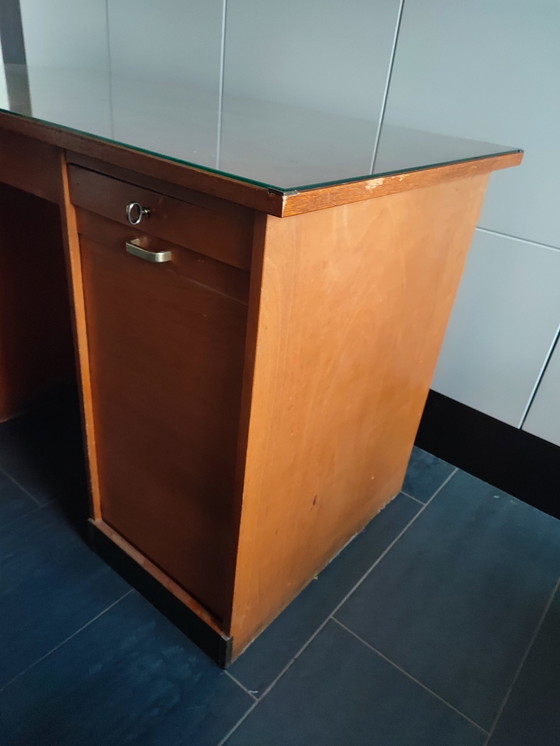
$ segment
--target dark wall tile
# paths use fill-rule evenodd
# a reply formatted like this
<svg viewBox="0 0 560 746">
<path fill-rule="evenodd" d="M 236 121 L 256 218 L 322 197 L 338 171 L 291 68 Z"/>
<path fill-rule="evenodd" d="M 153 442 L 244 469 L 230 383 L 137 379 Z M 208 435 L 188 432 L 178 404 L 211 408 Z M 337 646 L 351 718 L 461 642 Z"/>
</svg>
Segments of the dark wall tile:
<svg viewBox="0 0 560 746">
<path fill-rule="evenodd" d="M 339 619 L 372 645 L 483 727 L 489 728 L 535 628 L 560 571 L 560 522 L 464 473 L 454 476 L 402 538 L 337 614 Z"/>
<path fill-rule="evenodd" d="M 296 661 L 274 688 L 232 735 L 227 742 L 228 746 L 308 746 L 313 743 L 325 746 L 356 746 L 376 744 L 383 746 L 483 746 L 485 734 L 369 649 L 347 632 L 331 621 Z"/>
<path fill-rule="evenodd" d="M 260 695 L 293 657 L 301 647 L 332 612 L 344 597 L 422 507 L 402 494 L 398 495 L 330 564 L 292 603 L 231 667 L 230 671 L 249 689 Z"/>
</svg>

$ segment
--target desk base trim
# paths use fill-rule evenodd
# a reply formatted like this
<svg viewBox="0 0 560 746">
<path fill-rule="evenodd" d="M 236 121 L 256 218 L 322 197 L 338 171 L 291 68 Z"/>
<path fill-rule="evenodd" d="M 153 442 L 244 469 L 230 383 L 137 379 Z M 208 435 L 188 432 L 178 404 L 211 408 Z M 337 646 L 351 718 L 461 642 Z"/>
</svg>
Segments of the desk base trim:
<svg viewBox="0 0 560 746">
<path fill-rule="evenodd" d="M 101 521 L 90 520 L 88 524 L 88 537 L 91 548 L 120 575 L 137 590 L 195 644 L 215 661 L 220 667 L 225 668 L 230 664 L 232 657 L 232 638 L 219 631 L 216 624 L 209 619 L 203 619 L 199 613 L 185 604 L 185 598 L 180 598 L 162 584 L 160 578 L 156 578 L 149 570 L 135 559 L 122 547 L 117 545 L 107 534 L 113 530 Z M 168 585 L 176 585 L 169 580 Z"/>
</svg>

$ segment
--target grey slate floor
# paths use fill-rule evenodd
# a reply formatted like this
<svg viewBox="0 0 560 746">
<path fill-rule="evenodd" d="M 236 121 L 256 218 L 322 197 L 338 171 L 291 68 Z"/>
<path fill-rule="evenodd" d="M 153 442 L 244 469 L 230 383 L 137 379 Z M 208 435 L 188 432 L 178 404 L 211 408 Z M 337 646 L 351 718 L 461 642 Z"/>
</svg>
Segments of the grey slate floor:
<svg viewBox="0 0 560 746">
<path fill-rule="evenodd" d="M 87 548 L 82 535 L 85 500 L 76 420 L 46 408 L 0 426 L 0 746 L 228 745 L 250 746 L 367 745 L 392 746 L 556 746 L 560 745 L 560 522 L 416 448 L 401 492 L 226 673 L 222 671 Z"/>
</svg>

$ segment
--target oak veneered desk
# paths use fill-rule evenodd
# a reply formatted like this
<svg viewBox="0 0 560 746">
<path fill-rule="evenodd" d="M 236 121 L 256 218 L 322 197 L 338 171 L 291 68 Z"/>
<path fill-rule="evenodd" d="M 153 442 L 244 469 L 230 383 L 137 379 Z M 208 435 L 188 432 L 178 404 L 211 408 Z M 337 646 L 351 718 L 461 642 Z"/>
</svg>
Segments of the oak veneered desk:
<svg viewBox="0 0 560 746">
<path fill-rule="evenodd" d="M 0 113 L 0 261 L 3 289 L 0 299 L 0 417 L 5 420 L 23 410 L 39 394 L 69 375 L 72 354 L 71 325 L 78 362 L 91 492 L 91 537 L 93 546 L 223 665 L 234 659 L 359 530 L 399 491 L 490 172 L 520 163 L 520 151 L 393 128 L 382 133 L 374 163 L 360 171 L 322 162 L 292 164 L 288 152 L 273 151 L 252 161 L 242 144 L 221 158 L 241 164 L 235 173 L 204 157 L 197 163 L 188 161 L 168 143 L 159 153 L 139 142 L 75 129 L 63 120 L 44 121 L 19 107 L 17 95 L 12 110 Z M 66 314 L 65 263 L 70 287 L 71 313 Z M 274 173 L 293 178 L 276 184 Z M 16 84 L 25 71 L 14 69 Z M 313 114 L 319 124 L 328 115 Z"/>
</svg>

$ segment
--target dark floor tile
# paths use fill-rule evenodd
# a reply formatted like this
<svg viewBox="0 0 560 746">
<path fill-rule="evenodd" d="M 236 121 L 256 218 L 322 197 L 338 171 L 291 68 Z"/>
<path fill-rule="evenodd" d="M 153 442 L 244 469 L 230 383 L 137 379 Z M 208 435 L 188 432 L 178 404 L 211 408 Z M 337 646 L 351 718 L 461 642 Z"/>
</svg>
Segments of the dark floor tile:
<svg viewBox="0 0 560 746">
<path fill-rule="evenodd" d="M 500 719 L 488 746 L 526 746 L 530 744 L 541 746 L 558 746 L 560 741 L 560 593 L 557 592 L 554 599 Z"/>
<path fill-rule="evenodd" d="M 4 730 L 4 744 L 31 746 L 46 744 L 60 746 L 121 746 L 125 744 L 148 746 L 215 745 L 249 708 L 253 701 L 236 684 L 142 598 L 133 592 L 60 648 L 6 688 L 0 695 L 0 725 Z"/>
<path fill-rule="evenodd" d="M 58 512 L 58 506 L 47 506 L 24 517 L 4 529 L 0 529 L 0 638 L 1 644 L 0 667 L 0 687 L 90 620 L 127 591 L 129 587 L 83 543 Z"/>
<path fill-rule="evenodd" d="M 65 395 L 0 425 L 0 467 L 40 503 L 44 504 L 54 499 L 70 497 L 75 506 L 79 497 L 82 504 L 82 513 L 86 513 L 86 484 L 84 476 L 85 471 L 79 410 L 72 395 Z"/>
<path fill-rule="evenodd" d="M 7 526 L 8 524 L 33 510 L 37 508 L 38 504 L 25 492 L 6 475 L 0 472 L 0 528 Z"/>
<path fill-rule="evenodd" d="M 333 622 L 329 622 L 268 695 L 232 735 L 227 742 L 229 746 L 309 746 L 309 744 L 359 746 L 483 746 L 485 734 L 408 678 Z"/>
<path fill-rule="evenodd" d="M 453 477 L 375 570 L 337 613 L 339 619 L 372 645 L 483 727 L 490 727 L 545 606 L 560 570 L 560 522 L 460 471 Z"/>
<path fill-rule="evenodd" d="M 403 495 L 398 495 L 345 549 L 300 595 L 229 669 L 248 689 L 258 694 L 263 692 L 309 638 L 331 613 L 345 596 L 419 510 L 421 506 Z"/>
<path fill-rule="evenodd" d="M 424 502 L 426 502 L 444 482 L 453 471 L 455 467 L 423 450 L 416 447 L 414 447 L 408 467 L 403 488 L 403 492 Z"/>
</svg>

